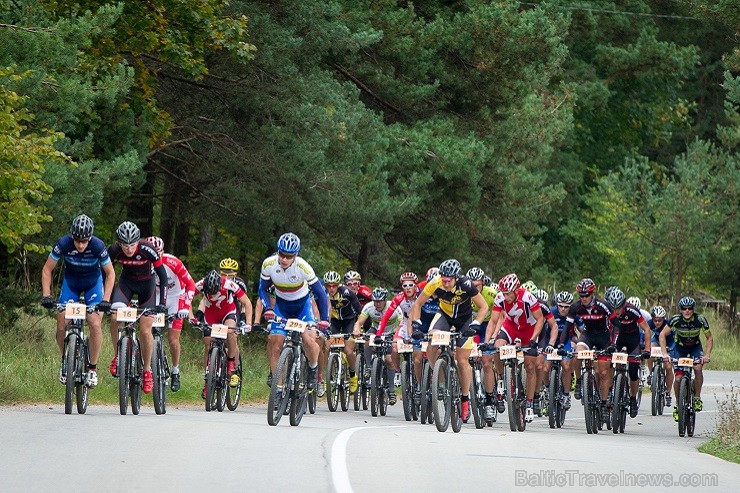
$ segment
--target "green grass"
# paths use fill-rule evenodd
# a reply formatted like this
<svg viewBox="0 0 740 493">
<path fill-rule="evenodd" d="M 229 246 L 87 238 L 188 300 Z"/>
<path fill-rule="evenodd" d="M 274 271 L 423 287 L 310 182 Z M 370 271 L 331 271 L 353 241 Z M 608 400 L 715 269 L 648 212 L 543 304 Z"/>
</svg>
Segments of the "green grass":
<svg viewBox="0 0 740 493">
<path fill-rule="evenodd" d="M 717 421 L 717 429 L 715 435 L 698 449 L 702 452 L 716 456 L 725 460 L 740 464 L 740 388 L 731 384 L 729 389 L 725 389 L 729 398 L 719 403 L 719 411 Z"/>
<path fill-rule="evenodd" d="M 740 370 L 740 338 L 736 335 L 731 334 L 726 326 L 719 318 L 714 311 L 711 310 L 704 313 L 708 320 L 710 325 L 710 330 L 713 336 L 713 348 L 711 356 L 711 362 L 707 365 L 707 369 L 714 370 L 721 370 L 736 371 Z M 706 342 L 702 335 L 702 343 L 706 348 Z"/>
<path fill-rule="evenodd" d="M 0 332 L 0 404 L 45 403 L 64 403 L 64 387 L 59 383 L 58 378 L 61 356 L 55 341 L 55 320 L 45 315 L 21 315 L 13 332 Z M 176 393 L 168 392 L 168 404 L 175 406 L 179 404 L 202 404 L 200 395 L 203 387 L 203 346 L 201 334 L 186 325 L 181 337 L 182 348 L 181 365 L 181 390 Z M 266 334 L 248 334 L 239 338 L 244 368 L 243 375 L 242 402 L 265 402 L 269 393 L 265 381 L 268 371 L 268 365 L 265 352 Z M 114 354 L 106 322 L 104 329 L 104 341 L 98 365 L 99 384 L 90 394 L 90 404 L 118 404 L 118 380 L 110 376 L 108 366 Z M 144 396 L 143 405 L 152 406 L 152 394 Z"/>
</svg>

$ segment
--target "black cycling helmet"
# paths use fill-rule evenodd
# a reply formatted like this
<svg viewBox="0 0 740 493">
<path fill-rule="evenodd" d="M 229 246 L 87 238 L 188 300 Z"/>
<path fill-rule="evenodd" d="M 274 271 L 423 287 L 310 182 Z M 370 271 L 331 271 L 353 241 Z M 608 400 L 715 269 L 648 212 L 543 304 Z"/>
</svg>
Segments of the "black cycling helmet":
<svg viewBox="0 0 740 493">
<path fill-rule="evenodd" d="M 90 238 L 93 234 L 94 229 L 94 225 L 92 219 L 86 215 L 82 214 L 74 218 L 72 222 L 69 230 L 74 239 L 86 239 Z"/>
<path fill-rule="evenodd" d="M 214 295 L 220 291 L 222 282 L 222 278 L 218 271 L 212 269 L 204 279 L 203 287 L 202 292 L 207 295 Z"/>
<path fill-rule="evenodd" d="M 679 307 L 680 309 L 689 308 L 694 309 L 696 304 L 696 302 L 693 297 L 687 296 L 682 298 L 681 298 L 679 302 Z"/>
<path fill-rule="evenodd" d="M 439 267 L 439 272 L 440 276 L 447 277 L 459 277 L 461 270 L 461 266 L 459 262 L 455 259 L 449 259 L 442 262 Z"/>
</svg>

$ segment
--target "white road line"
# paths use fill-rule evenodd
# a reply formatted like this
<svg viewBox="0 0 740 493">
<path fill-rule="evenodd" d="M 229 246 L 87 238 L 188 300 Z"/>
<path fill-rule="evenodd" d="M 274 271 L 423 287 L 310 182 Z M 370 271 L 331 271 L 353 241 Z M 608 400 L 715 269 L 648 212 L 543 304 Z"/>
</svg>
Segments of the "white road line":
<svg viewBox="0 0 740 493">
<path fill-rule="evenodd" d="M 337 436 L 332 445 L 330 464 L 332 476 L 332 480 L 335 491 L 339 493 L 352 493 L 353 491 L 349 478 L 346 459 L 347 445 L 350 438 L 355 432 L 368 429 L 387 428 L 394 428 L 405 427 L 401 425 L 397 426 L 372 426 L 351 428 L 344 430 Z"/>
</svg>

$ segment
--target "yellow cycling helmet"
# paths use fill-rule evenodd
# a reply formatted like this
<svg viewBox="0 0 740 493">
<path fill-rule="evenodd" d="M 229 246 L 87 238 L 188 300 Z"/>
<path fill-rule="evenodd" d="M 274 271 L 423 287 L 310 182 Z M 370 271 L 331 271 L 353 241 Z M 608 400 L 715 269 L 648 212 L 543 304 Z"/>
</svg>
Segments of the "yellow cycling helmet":
<svg viewBox="0 0 740 493">
<path fill-rule="evenodd" d="M 219 265 L 219 268 L 222 274 L 227 272 L 234 273 L 238 271 L 239 265 L 237 261 L 231 258 L 226 258 L 222 260 Z"/>
</svg>

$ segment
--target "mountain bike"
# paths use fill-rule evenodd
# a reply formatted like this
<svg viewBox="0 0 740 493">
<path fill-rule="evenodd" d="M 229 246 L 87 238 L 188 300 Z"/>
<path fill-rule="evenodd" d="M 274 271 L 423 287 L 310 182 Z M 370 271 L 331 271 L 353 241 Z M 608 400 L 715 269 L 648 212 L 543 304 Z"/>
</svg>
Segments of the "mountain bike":
<svg viewBox="0 0 740 493">
<path fill-rule="evenodd" d="M 483 366 L 481 358 L 481 352 L 489 349 L 487 344 L 480 344 L 473 348 L 470 355 L 469 362 L 472 368 L 472 377 L 470 391 L 470 406 L 476 428 L 480 429 L 486 426 L 491 427 L 493 423 L 497 421 L 497 410 L 495 406 L 492 406 L 494 413 L 492 418 L 485 418 L 486 402 L 485 386 L 483 379 Z"/>
<path fill-rule="evenodd" d="M 348 410 L 350 397 L 349 386 L 349 366 L 346 355 L 344 351 L 345 343 L 345 339 L 350 338 L 352 334 L 332 334 L 328 337 L 329 347 L 327 389 L 327 404 L 330 412 L 335 412 L 339 406 L 344 411 Z"/>
<path fill-rule="evenodd" d="M 418 385 L 414 372 L 413 351 L 414 349 L 412 341 L 397 340 L 397 350 L 401 358 L 400 368 L 401 388 L 402 400 L 404 415 L 406 421 L 418 420 L 419 416 L 419 412 Z"/>
<path fill-rule="evenodd" d="M 462 426 L 461 391 L 458 370 L 454 355 L 459 332 L 454 331 L 436 331 L 431 334 L 430 344 L 439 348 L 440 353 L 434 365 L 431 387 L 432 391 L 432 409 L 435 425 L 439 432 L 445 432 L 451 424 L 454 433 L 460 432 Z"/>
<path fill-rule="evenodd" d="M 365 354 L 365 345 L 369 336 L 367 333 L 361 336 L 355 337 L 355 353 L 356 357 L 355 372 L 358 378 L 358 388 L 354 395 L 353 401 L 355 411 L 363 410 L 367 410 L 369 405 L 371 384 L 370 375 L 370 364 L 366 361 Z"/>
<path fill-rule="evenodd" d="M 205 410 L 209 412 L 215 409 L 219 412 L 223 411 L 225 407 L 233 411 L 238 405 L 242 382 L 242 367 L 241 354 L 235 362 L 234 373 L 239 376 L 239 382 L 236 387 L 232 389 L 229 384 L 230 376 L 228 369 L 228 363 L 227 338 L 229 333 L 241 334 L 239 327 L 231 327 L 221 324 L 203 324 L 192 325 L 193 327 L 211 337 L 208 353 L 208 359 L 205 374 Z"/>
<path fill-rule="evenodd" d="M 387 368 L 385 358 L 392 350 L 392 340 L 393 334 L 380 336 L 381 341 L 378 345 L 373 341 L 376 337 L 370 336 L 368 342 L 374 350 L 371 366 L 370 408 L 372 417 L 377 417 L 378 415 L 385 416 L 387 412 L 388 402 L 389 383 L 387 377 Z M 391 381 L 390 385 L 394 385 Z"/>
<path fill-rule="evenodd" d="M 653 361 L 653 369 L 651 375 L 651 416 L 662 415 L 665 404 L 666 382 L 666 375 L 661 348 L 652 346 L 651 349 L 651 357 Z"/>
<path fill-rule="evenodd" d="M 432 406 L 433 399 L 432 394 L 432 383 L 433 369 L 427 357 L 426 352 L 428 343 L 428 335 L 421 342 L 421 349 L 423 353 L 422 380 L 420 384 L 420 420 L 421 424 L 432 424 L 434 420 Z"/>
<path fill-rule="evenodd" d="M 677 398 L 678 420 L 678 432 L 680 437 L 684 437 L 686 433 L 690 437 L 694 436 L 696 412 L 694 407 L 695 403 L 694 374 L 694 366 L 702 363 L 702 358 L 698 358 L 684 357 L 685 358 L 672 359 L 676 373 L 676 377 L 679 378 L 679 390 Z"/>
<path fill-rule="evenodd" d="M 170 369 L 167 358 L 163 338 L 163 330 L 167 322 L 174 319 L 174 315 L 157 314 L 152 325 L 152 331 L 154 344 L 152 354 L 151 366 L 153 378 L 153 398 L 155 413 L 159 415 L 166 413 L 167 387 L 167 381 L 170 376 Z"/>
<path fill-rule="evenodd" d="M 130 398 L 132 414 L 137 415 L 140 413 L 143 373 L 143 364 L 137 332 L 138 325 L 140 318 L 155 313 L 150 309 L 138 309 L 136 302 L 132 301 L 129 307 L 116 309 L 116 318 L 119 323 L 119 338 L 117 346 L 117 377 L 119 381 L 119 407 L 121 415 L 126 415 Z"/>
<path fill-rule="evenodd" d="M 552 363 L 549 373 L 548 388 L 548 399 L 549 399 L 547 411 L 548 417 L 548 421 L 550 428 L 561 428 L 564 422 L 567 410 L 566 410 L 563 402 L 564 398 L 564 390 L 562 380 L 564 370 L 562 364 L 563 356 L 571 356 L 574 354 L 562 349 L 558 349 L 552 353 L 546 355 L 546 360 Z"/>
<path fill-rule="evenodd" d="M 630 395 L 630 384 L 628 371 L 629 355 L 623 347 L 621 352 L 614 352 L 611 356 L 611 360 L 614 371 L 612 384 L 613 394 L 613 402 L 611 416 L 611 427 L 614 434 L 624 433 L 626 421 L 626 417 L 629 411 Z"/>
<path fill-rule="evenodd" d="M 269 426 L 276 426 L 290 405 L 289 414 L 290 426 L 298 426 L 307 408 L 308 395 L 309 391 L 306 379 L 308 369 L 306 356 L 303 348 L 302 333 L 308 330 L 315 330 L 316 324 L 294 319 L 286 319 L 276 316 L 271 323 L 283 328 L 287 332 L 274 374 L 268 402 L 267 417 Z M 311 390 L 315 393 L 315 389 Z"/>
<path fill-rule="evenodd" d="M 501 360 L 503 360 L 504 366 L 503 374 L 507 408 L 510 428 L 511 431 L 524 431 L 526 428 L 526 396 L 524 382 L 523 369 L 524 354 L 521 345 L 520 339 L 516 338 L 513 345 L 505 345 L 498 348 L 493 352 L 498 352 Z"/>
<path fill-rule="evenodd" d="M 602 427 L 601 402 L 599 390 L 596 380 L 596 376 L 594 370 L 593 361 L 599 356 L 606 353 L 605 351 L 587 350 L 579 350 L 577 353 L 577 359 L 581 361 L 582 404 L 584 409 L 586 428 L 588 434 L 597 434 Z"/>
<path fill-rule="evenodd" d="M 83 414 L 87 411 L 89 389 L 86 380 L 89 363 L 89 351 L 87 338 L 84 333 L 84 326 L 87 315 L 95 310 L 95 306 L 87 306 L 82 303 L 61 303 L 56 305 L 59 312 L 64 312 L 65 320 L 67 320 L 62 363 L 61 374 L 65 379 L 65 414 L 72 414 L 73 400 L 75 400 L 78 414 Z"/>
</svg>

